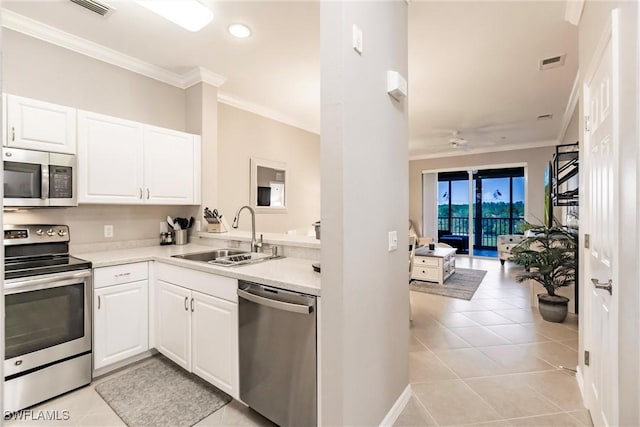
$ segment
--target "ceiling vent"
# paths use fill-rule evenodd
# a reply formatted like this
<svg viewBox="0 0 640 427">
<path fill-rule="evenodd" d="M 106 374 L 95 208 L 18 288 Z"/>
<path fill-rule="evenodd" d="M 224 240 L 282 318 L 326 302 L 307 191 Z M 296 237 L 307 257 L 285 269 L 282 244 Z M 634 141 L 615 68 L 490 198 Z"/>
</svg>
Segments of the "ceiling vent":
<svg viewBox="0 0 640 427">
<path fill-rule="evenodd" d="M 106 15 L 113 10 L 112 8 L 103 3 L 93 0 L 69 0 L 72 2 L 89 10 L 102 16 Z"/>
<path fill-rule="evenodd" d="M 539 63 L 539 68 L 541 71 L 559 67 L 563 66 L 565 62 L 566 54 L 562 54 L 562 55 L 551 57 L 541 59 Z"/>
<path fill-rule="evenodd" d="M 537 116 L 537 120 L 549 120 L 553 118 L 553 114 L 542 114 Z"/>
</svg>

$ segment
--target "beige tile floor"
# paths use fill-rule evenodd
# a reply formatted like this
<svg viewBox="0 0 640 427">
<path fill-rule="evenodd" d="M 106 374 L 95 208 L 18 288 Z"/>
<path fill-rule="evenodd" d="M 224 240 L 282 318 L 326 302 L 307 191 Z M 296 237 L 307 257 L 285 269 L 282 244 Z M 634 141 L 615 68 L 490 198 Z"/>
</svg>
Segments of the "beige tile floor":
<svg viewBox="0 0 640 427">
<path fill-rule="evenodd" d="M 101 378 L 95 381 L 90 385 L 31 408 L 32 413 L 37 414 L 41 411 L 47 411 L 51 414 L 58 410 L 58 419 L 62 418 L 62 411 L 68 411 L 69 416 L 67 421 L 35 421 L 29 420 L 19 421 L 15 420 L 5 421 L 5 426 L 13 427 L 32 426 L 42 427 L 55 426 L 80 426 L 84 427 L 115 426 L 126 426 L 123 422 L 95 390 L 95 386 L 106 380 L 113 378 L 150 361 L 146 359 L 127 368 Z M 232 426 L 274 426 L 271 422 L 235 400 L 199 422 L 195 427 Z"/>
<path fill-rule="evenodd" d="M 578 358 L 577 353 L 578 331 L 577 318 L 573 315 L 562 324 L 551 324 L 541 319 L 536 309 L 531 308 L 529 287 L 514 280 L 520 268 L 508 263 L 503 267 L 495 260 L 457 257 L 457 267 L 483 269 L 489 271 L 471 301 L 467 301 L 411 291 L 412 316 L 409 364 L 413 395 L 395 425 L 408 426 L 482 425 L 501 426 L 591 426 L 590 416 L 584 408 L 574 373 L 561 367 L 575 369 Z"/>
</svg>

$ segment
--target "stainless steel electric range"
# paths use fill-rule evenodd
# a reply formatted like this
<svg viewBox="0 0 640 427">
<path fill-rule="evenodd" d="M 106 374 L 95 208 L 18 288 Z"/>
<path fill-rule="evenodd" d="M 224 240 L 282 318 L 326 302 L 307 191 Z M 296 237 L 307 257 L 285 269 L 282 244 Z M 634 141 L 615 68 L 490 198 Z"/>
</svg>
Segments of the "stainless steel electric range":
<svg viewBox="0 0 640 427">
<path fill-rule="evenodd" d="M 4 288 L 5 304 L 4 411 L 17 411 L 90 383 L 92 368 L 91 304 L 92 298 L 91 263 L 69 255 L 69 228 L 65 225 L 4 225 L 5 272 Z"/>
</svg>

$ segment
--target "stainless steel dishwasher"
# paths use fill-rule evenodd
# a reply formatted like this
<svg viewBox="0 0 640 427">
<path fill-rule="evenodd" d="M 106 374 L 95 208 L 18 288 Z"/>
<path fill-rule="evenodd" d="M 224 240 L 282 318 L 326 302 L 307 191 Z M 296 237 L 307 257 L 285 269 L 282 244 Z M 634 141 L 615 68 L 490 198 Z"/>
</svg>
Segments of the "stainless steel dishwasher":
<svg viewBox="0 0 640 427">
<path fill-rule="evenodd" d="M 282 290 L 254 283 L 239 281 L 239 346 L 240 368 L 240 398 L 253 409 L 280 426 L 315 426 L 317 422 L 316 343 L 316 297 Z"/>
</svg>

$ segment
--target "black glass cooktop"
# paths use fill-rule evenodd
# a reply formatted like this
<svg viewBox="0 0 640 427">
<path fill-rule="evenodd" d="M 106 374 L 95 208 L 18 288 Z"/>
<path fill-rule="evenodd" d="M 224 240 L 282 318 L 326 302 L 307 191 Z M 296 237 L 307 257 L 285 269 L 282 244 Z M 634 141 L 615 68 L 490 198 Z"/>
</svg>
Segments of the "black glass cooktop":
<svg viewBox="0 0 640 427">
<path fill-rule="evenodd" d="M 66 255 L 56 255 L 52 256 L 28 257 L 17 259 L 5 259 L 5 279 L 9 279 L 64 272 L 91 268 L 91 262 L 70 256 Z"/>
</svg>

